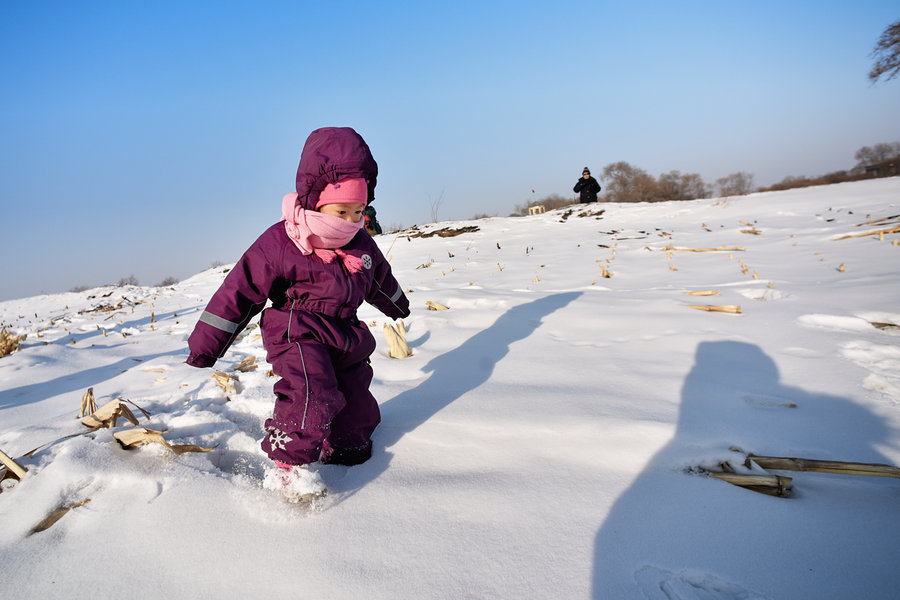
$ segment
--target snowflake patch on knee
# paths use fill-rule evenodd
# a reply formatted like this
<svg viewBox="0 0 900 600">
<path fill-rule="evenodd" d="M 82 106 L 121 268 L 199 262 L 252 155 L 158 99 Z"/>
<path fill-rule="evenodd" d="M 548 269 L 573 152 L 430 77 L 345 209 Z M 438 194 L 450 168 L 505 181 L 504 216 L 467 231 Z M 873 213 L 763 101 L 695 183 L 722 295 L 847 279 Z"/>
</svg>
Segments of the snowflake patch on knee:
<svg viewBox="0 0 900 600">
<path fill-rule="evenodd" d="M 292 436 L 275 427 L 271 427 L 266 428 L 269 432 L 267 436 L 269 443 L 274 451 L 276 449 L 285 450 L 286 448 L 286 444 L 292 440 Z"/>
</svg>

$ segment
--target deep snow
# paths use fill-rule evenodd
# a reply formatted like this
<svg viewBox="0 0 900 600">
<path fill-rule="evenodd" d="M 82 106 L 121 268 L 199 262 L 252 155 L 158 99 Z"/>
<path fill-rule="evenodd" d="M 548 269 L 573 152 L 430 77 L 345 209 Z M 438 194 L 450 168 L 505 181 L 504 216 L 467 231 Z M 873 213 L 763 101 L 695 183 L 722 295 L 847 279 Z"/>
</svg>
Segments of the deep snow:
<svg viewBox="0 0 900 600">
<path fill-rule="evenodd" d="M 209 453 L 174 454 L 157 444 L 126 452 L 107 429 L 58 441 L 20 461 L 30 472 L 0 495 L 0 595 L 4 598 L 87 597 L 492 598 L 895 598 L 900 587 L 900 480 L 780 471 L 794 479 L 790 498 L 765 496 L 695 473 L 726 460 L 740 472 L 745 453 L 900 465 L 900 283 L 898 234 L 834 239 L 899 224 L 900 178 L 732 198 L 657 204 L 576 206 L 536 216 L 435 224 L 377 239 L 412 301 L 413 315 L 406 321 L 413 357 L 390 360 L 382 329 L 387 320 L 369 305 L 359 311 L 378 339 L 373 390 L 384 411 L 373 458 L 363 466 L 322 470 L 332 494 L 313 512 L 283 503 L 260 485 L 267 460 L 257 445 L 273 403 L 260 337 L 251 329 L 216 367 L 227 372 L 250 355 L 261 367 L 243 374 L 229 401 L 208 371 L 185 366 L 186 338 L 228 267 L 213 268 L 169 288 L 115 287 L 0 302 L 0 324 L 27 338 L 18 352 L 0 359 L 0 449 L 15 457 L 69 434 L 88 431 L 76 418 L 83 392 L 92 386 L 99 405 L 121 396 L 151 412 L 140 424 L 163 431 L 170 442 L 218 446 Z M 43 532 L 29 533 L 54 508 L 90 499 Z M 741 315 L 693 310 L 688 304 L 741 305 Z M 410 235 L 475 225 L 479 230 L 452 237 Z M 447 311 L 427 311 L 427 299 L 449 306 Z M 714 289 L 720 296 L 688 296 L 684 292 Z M 744 250 L 685 251 L 726 246 Z"/>
</svg>

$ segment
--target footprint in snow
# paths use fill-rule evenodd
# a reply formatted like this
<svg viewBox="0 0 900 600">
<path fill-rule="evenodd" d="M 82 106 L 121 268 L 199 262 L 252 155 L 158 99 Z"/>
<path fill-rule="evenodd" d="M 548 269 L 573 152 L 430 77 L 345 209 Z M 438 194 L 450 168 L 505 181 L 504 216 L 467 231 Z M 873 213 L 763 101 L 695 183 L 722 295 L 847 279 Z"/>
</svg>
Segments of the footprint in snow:
<svg viewBox="0 0 900 600">
<path fill-rule="evenodd" d="M 638 585 L 648 600 L 766 600 L 765 597 L 707 573 L 688 571 L 675 573 L 647 565 L 635 572 L 635 579 Z"/>
</svg>

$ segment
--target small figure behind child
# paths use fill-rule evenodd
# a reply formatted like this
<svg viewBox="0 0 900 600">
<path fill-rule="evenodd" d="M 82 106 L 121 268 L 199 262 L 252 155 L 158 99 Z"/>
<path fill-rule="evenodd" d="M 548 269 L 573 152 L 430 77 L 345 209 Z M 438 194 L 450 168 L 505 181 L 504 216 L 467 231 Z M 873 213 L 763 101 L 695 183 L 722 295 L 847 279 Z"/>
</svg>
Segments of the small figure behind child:
<svg viewBox="0 0 900 600">
<path fill-rule="evenodd" d="M 573 191 L 580 194 L 580 203 L 590 203 L 597 202 L 598 198 L 598 194 L 601 190 L 601 187 L 595 178 L 593 178 L 587 166 L 583 170 L 582 177 L 578 180 L 573 188 Z"/>
<path fill-rule="evenodd" d="M 208 368 L 220 359 L 249 321 L 271 300 L 259 321 L 267 358 L 279 380 L 274 384 L 275 402 L 273 416 L 265 422 L 266 433 L 261 446 L 276 466 L 267 473 L 266 487 L 282 487 L 286 499 L 299 502 L 324 493 L 324 489 L 298 490 L 296 486 L 321 487 L 321 480 L 300 469 L 314 462 L 354 465 L 367 461 L 372 452 L 371 435 L 380 421 L 379 405 L 368 389 L 374 374 L 368 360 L 377 343 L 365 324 L 357 318 L 357 309 L 365 300 L 393 319 L 410 315 L 408 301 L 379 248 L 363 228 L 363 210 L 373 201 L 378 167 L 364 139 L 351 128 L 323 128 L 312 132 L 304 145 L 296 177 L 296 192 L 283 197 L 283 219 L 266 230 L 241 257 L 210 301 L 190 337 L 188 365 Z"/>
<path fill-rule="evenodd" d="M 367 205 L 364 211 L 365 227 L 366 231 L 370 233 L 370 235 L 375 235 L 382 234 L 382 229 L 377 219 L 377 214 L 375 209 L 372 205 Z"/>
</svg>

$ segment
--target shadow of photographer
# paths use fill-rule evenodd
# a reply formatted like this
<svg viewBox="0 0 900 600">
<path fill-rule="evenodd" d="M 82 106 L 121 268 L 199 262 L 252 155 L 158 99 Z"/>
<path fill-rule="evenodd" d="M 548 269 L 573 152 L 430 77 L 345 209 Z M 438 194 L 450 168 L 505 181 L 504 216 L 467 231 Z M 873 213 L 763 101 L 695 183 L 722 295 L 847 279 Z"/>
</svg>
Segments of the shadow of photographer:
<svg viewBox="0 0 900 600">
<path fill-rule="evenodd" d="M 653 458 L 613 506 L 595 538 L 592 598 L 717 598 L 795 598 L 816 596 L 816 590 L 830 590 L 830 597 L 889 598 L 900 588 L 900 573 L 892 565 L 900 536 L 900 519 L 861 518 L 866 513 L 895 515 L 900 482 L 890 479 L 794 473 L 794 497 L 787 499 L 759 494 L 710 478 L 685 473 L 693 467 L 715 468 L 722 460 L 739 466 L 745 457 L 729 448 L 757 454 L 882 463 L 887 461 L 877 448 L 889 441 L 890 431 L 876 414 L 846 398 L 809 392 L 782 384 L 776 363 L 757 346 L 739 341 L 702 342 L 697 348 L 695 364 L 683 383 L 679 417 L 674 437 Z"/>
</svg>

